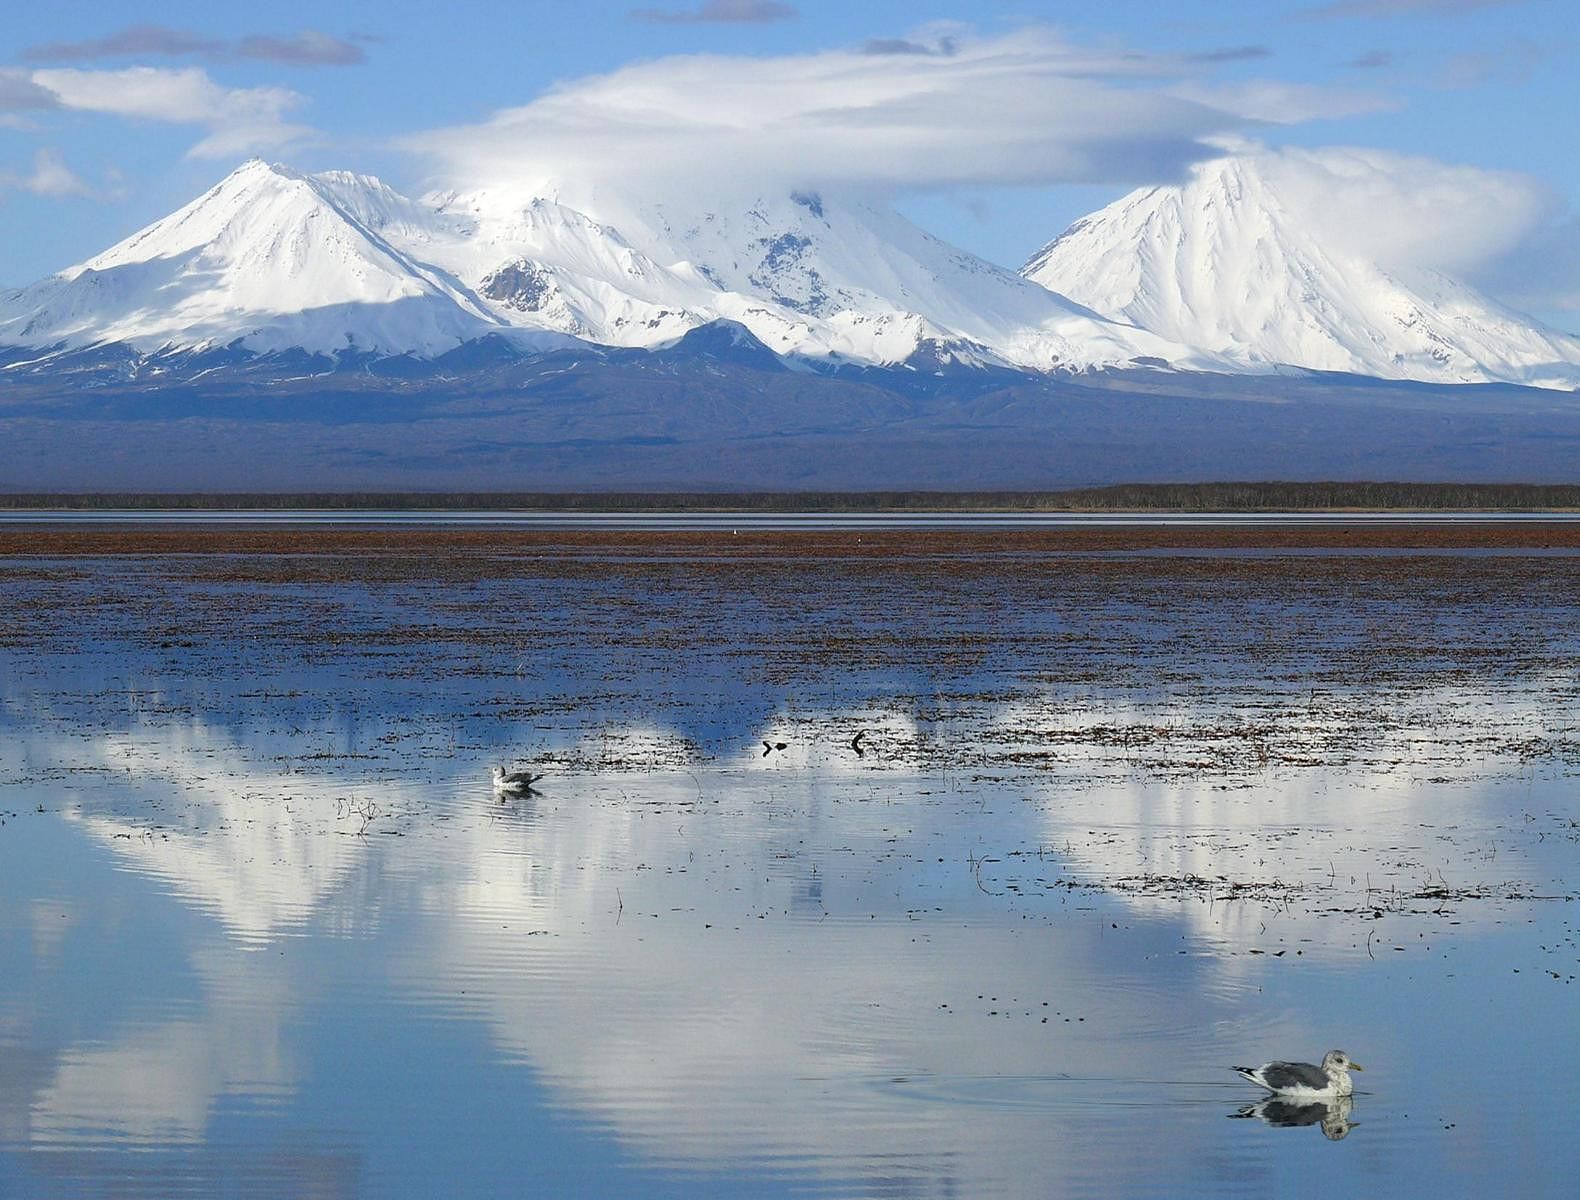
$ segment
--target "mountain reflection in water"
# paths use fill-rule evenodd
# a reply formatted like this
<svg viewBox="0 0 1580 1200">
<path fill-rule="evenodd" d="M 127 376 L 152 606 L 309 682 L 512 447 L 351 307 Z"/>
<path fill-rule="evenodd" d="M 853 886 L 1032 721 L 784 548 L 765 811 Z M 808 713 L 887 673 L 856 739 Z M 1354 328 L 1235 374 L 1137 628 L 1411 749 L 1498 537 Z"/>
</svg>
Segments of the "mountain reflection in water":
<svg viewBox="0 0 1580 1200">
<path fill-rule="evenodd" d="M 1161 585 L 1141 578 L 1026 614 L 986 597 L 949 663 L 895 640 L 894 614 L 857 578 L 822 616 L 823 637 L 889 646 L 887 664 L 830 668 L 765 594 L 642 563 L 599 595 L 579 579 L 522 577 L 539 592 L 536 643 L 475 653 L 467 621 L 500 609 L 497 586 L 203 584 L 249 634 L 174 639 L 103 599 L 130 592 L 124 567 L 7 584 L 13 599 L 79 600 L 72 617 L 42 615 L 0 661 L 0 1192 L 9 1195 L 485 1195 L 525 1189 L 560 1195 L 1108 1196 L 1290 1190 L 1319 1169 L 1331 1188 L 1406 1196 L 1489 1188 L 1558 1196 L 1580 1163 L 1575 1148 L 1524 1123 L 1516 1100 L 1537 1086 L 1556 1105 L 1577 1100 L 1575 850 L 1569 709 L 1572 600 L 1555 588 L 1548 608 L 1435 607 L 1419 674 L 1307 683 L 1306 659 L 1362 658 L 1388 605 L 1303 626 L 1316 641 L 1278 641 L 1249 672 L 1239 651 L 1334 600 L 1316 583 L 1283 607 L 1196 579 L 1198 608 L 1175 614 Z M 1364 1106 L 1249 1102 L 1224 1064 L 1342 1043 L 1368 1064 Z M 1466 670 L 1453 632 L 1474 608 L 1479 638 L 1527 666 Z M 504 759 L 548 773 L 532 796 L 496 796 L 489 768 Z M 1095 678 L 1055 678 L 1059 656 L 1123 636 Z M 337 642 L 308 640 L 289 620 L 309 603 Z M 1255 1136 L 1265 1125 L 1318 1125 L 1324 1137 Z M 1146 682 L 1169 642 L 1176 682 Z"/>
</svg>

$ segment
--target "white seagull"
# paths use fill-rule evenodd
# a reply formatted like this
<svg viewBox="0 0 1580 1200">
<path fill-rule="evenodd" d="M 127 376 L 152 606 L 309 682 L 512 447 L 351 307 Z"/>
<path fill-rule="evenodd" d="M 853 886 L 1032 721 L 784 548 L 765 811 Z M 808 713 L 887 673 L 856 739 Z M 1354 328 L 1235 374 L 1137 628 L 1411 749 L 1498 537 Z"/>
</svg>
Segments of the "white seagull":
<svg viewBox="0 0 1580 1200">
<path fill-rule="evenodd" d="M 493 786 L 496 793 L 507 794 L 523 794 L 533 791 L 533 784 L 544 778 L 544 774 L 534 774 L 528 771 L 506 772 L 503 766 L 497 764 L 492 768 Z"/>
<path fill-rule="evenodd" d="M 1252 1067 L 1237 1067 L 1231 1068 L 1247 1080 L 1281 1096 L 1316 1099 L 1350 1096 L 1354 1092 L 1350 1072 L 1363 1070 L 1360 1064 L 1353 1062 L 1343 1050 L 1333 1050 L 1325 1055 L 1320 1066 L 1310 1064 L 1275 1061 Z"/>
</svg>

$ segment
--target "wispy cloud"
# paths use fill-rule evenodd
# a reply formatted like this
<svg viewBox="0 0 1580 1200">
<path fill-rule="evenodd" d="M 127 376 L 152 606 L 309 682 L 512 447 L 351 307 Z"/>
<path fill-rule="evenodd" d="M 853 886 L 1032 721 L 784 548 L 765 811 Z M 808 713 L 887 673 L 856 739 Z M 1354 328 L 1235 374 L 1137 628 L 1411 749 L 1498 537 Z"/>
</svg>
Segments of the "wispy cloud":
<svg viewBox="0 0 1580 1200">
<path fill-rule="evenodd" d="M 436 162 L 441 177 L 451 185 L 551 189 L 568 181 L 644 181 L 695 187 L 699 178 L 718 188 L 779 185 L 884 189 L 1051 182 L 1132 182 L 1177 177 L 1188 163 L 1213 154 L 1204 139 L 1245 127 L 1245 118 L 1206 101 L 1169 93 L 1166 85 L 1195 70 L 1180 60 L 1073 46 L 1048 29 L 1029 28 L 993 38 L 954 34 L 947 54 L 937 37 L 908 37 L 934 53 L 890 46 L 773 57 L 698 55 L 663 58 L 563 84 L 528 104 L 498 112 L 484 123 L 412 136 L 404 144 Z"/>
<path fill-rule="evenodd" d="M 199 125 L 208 131 L 187 153 L 190 158 L 221 158 L 277 148 L 307 136 L 312 130 L 289 122 L 286 116 L 305 102 L 299 93 L 280 87 L 233 89 L 218 85 L 200 68 L 135 67 L 119 70 L 91 70 L 72 68 L 43 69 L 32 72 L 32 81 L 53 95 L 59 107 L 167 123 Z"/>
<path fill-rule="evenodd" d="M 1450 56 L 1442 65 L 1436 81 L 1439 87 L 1450 90 L 1474 88 L 1490 83 L 1521 84 L 1529 82 L 1538 67 L 1559 55 L 1568 56 L 1572 47 L 1561 43 L 1539 43 L 1527 40 L 1521 40 L 1503 46 L 1486 48 L 1476 52 Z"/>
<path fill-rule="evenodd" d="M 1271 57 L 1273 53 L 1270 47 L 1258 43 L 1220 48 L 1192 53 L 1185 55 L 1186 60 L 1193 63 L 1214 64 L 1265 59 Z"/>
<path fill-rule="evenodd" d="M 1272 80 L 1251 80 L 1231 83 L 1190 82 L 1172 89 L 1176 95 L 1235 114 L 1248 121 L 1276 124 L 1294 124 L 1326 119 L 1330 120 L 1392 110 L 1401 106 L 1398 100 L 1381 92 L 1344 87 L 1295 83 Z"/>
<path fill-rule="evenodd" d="M 199 57 L 209 61 L 260 60 L 296 66 L 341 66 L 361 64 L 367 58 L 362 45 L 369 38 L 342 39 L 310 29 L 287 37 L 251 33 L 232 42 L 151 23 L 128 27 L 97 38 L 71 42 L 58 42 L 29 47 L 20 57 L 27 62 L 54 63 L 90 62 L 116 58 L 134 59 Z"/>
<path fill-rule="evenodd" d="M 1375 49 L 1366 52 L 1349 61 L 1343 65 L 1353 69 L 1370 70 L 1387 68 L 1393 64 L 1394 56 L 1391 51 L 1384 49 Z"/>
<path fill-rule="evenodd" d="M 630 15 L 632 19 L 656 23 L 719 23 L 760 24 L 796 18 L 800 13 L 794 6 L 774 0 L 707 0 L 694 9 L 668 9 L 642 8 L 633 10 Z"/>
<path fill-rule="evenodd" d="M 252 34 L 237 41 L 234 50 L 235 56 L 242 59 L 260 60 L 299 66 L 345 66 L 361 64 L 366 61 L 366 53 L 360 44 L 314 31 L 305 31 L 292 37 L 283 38 Z"/>
<path fill-rule="evenodd" d="M 45 196 L 57 197 L 75 194 L 88 194 L 90 188 L 67 166 L 61 153 L 54 148 L 41 148 L 35 154 L 31 172 L 22 174 L 0 171 L 0 190 L 17 189 Z"/>
<path fill-rule="evenodd" d="M 1528 0 L 1335 0 L 1335 2 L 1314 6 L 1303 10 L 1297 15 L 1316 18 L 1343 17 L 1379 18 L 1415 15 L 1451 15 L 1495 7 L 1526 3 Z"/>
<path fill-rule="evenodd" d="M 175 57 L 215 53 L 224 48 L 225 42 L 156 24 L 143 24 L 125 28 L 100 37 L 72 42 L 54 42 L 28 47 L 19 57 L 26 62 L 70 62 L 122 57 Z"/>
<path fill-rule="evenodd" d="M 868 55 L 952 55 L 956 49 L 956 43 L 953 38 L 943 37 L 931 43 L 905 38 L 888 38 L 870 39 L 861 45 L 861 53 Z"/>
</svg>

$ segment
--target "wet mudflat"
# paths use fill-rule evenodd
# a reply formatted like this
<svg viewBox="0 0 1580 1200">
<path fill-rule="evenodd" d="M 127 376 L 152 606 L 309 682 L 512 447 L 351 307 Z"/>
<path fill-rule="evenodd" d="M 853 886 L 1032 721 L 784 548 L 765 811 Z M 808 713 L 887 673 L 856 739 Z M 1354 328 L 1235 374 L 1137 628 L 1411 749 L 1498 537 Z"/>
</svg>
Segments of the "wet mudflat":
<svg viewBox="0 0 1580 1200">
<path fill-rule="evenodd" d="M 1465 1195 L 1569 1196 L 1580 1161 L 1566 1118 L 1580 1100 L 1580 528 L 1196 529 L 710 535 L 382 530 L 51 529 L 0 533 L 0 1194 L 26 1196 L 838 1195 L 842 1196 Z M 1243 1111 L 1261 1097 L 1227 1067 L 1340 1047 L 1366 1066 L 1352 1105 L 1324 1114 Z M 500 760 L 547 773 L 534 794 L 496 797 L 488 768 Z"/>
</svg>

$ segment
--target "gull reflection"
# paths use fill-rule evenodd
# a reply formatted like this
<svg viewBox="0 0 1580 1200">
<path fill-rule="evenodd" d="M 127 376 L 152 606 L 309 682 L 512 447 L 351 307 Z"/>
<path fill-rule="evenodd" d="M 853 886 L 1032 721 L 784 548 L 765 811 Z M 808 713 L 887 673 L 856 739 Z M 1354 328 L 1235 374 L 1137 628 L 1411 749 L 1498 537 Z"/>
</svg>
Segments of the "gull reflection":
<svg viewBox="0 0 1580 1200">
<path fill-rule="evenodd" d="M 1230 1118 L 1255 1118 L 1268 1125 L 1280 1128 L 1319 1126 L 1324 1137 L 1331 1141 L 1343 1140 L 1359 1122 L 1351 1121 L 1353 1102 L 1351 1095 L 1324 1099 L 1303 1099 L 1286 1096 L 1270 1096 L 1258 1102 L 1240 1107 Z"/>
</svg>

